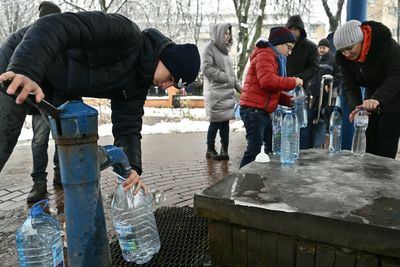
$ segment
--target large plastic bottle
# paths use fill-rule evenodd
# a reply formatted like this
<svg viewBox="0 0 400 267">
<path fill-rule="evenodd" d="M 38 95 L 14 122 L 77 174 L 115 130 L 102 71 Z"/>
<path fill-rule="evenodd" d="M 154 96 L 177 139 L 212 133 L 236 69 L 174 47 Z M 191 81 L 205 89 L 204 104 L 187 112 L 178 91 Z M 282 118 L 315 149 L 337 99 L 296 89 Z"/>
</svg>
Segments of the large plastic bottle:
<svg viewBox="0 0 400 267">
<path fill-rule="evenodd" d="M 338 107 L 334 107 L 333 112 L 332 112 L 330 117 L 329 132 L 329 141 L 330 139 L 329 147 L 329 151 L 332 153 L 336 153 L 341 151 L 341 145 L 342 141 L 341 136 L 342 121 L 341 114 Z"/>
<path fill-rule="evenodd" d="M 297 149 L 298 149 L 298 143 L 296 133 L 297 124 L 296 120 L 296 116 L 293 109 L 287 109 L 285 116 L 283 120 L 281 132 L 282 132 L 281 137 L 281 150 L 280 159 L 281 163 L 286 164 L 291 164 L 295 162 Z"/>
<path fill-rule="evenodd" d="M 160 240 L 152 208 L 152 199 L 151 194 L 145 195 L 142 189 L 135 195 L 133 195 L 133 189 L 126 192 L 123 191 L 122 183 L 125 179 L 120 176 L 118 178 L 118 184 L 112 201 L 111 208 L 112 216 L 115 230 L 117 234 L 123 257 L 126 261 L 141 264 L 147 263 L 160 249 Z"/>
<path fill-rule="evenodd" d="M 272 150 L 274 155 L 280 155 L 281 149 L 281 130 L 283 118 L 283 114 L 282 107 L 278 106 L 272 116 L 273 135 L 272 142 Z"/>
<path fill-rule="evenodd" d="M 296 113 L 300 129 L 301 128 L 306 128 L 308 123 L 307 118 L 307 113 L 306 96 L 303 88 L 301 87 L 295 87 L 292 93 L 294 101 L 295 113 Z"/>
<path fill-rule="evenodd" d="M 366 136 L 365 132 L 368 126 L 369 119 L 368 116 L 367 112 L 363 110 L 360 110 L 356 115 L 354 119 L 354 123 L 355 131 L 353 138 L 352 147 L 352 152 L 356 155 L 364 156 L 366 149 Z"/>
<path fill-rule="evenodd" d="M 20 267 L 39 267 L 64 266 L 63 242 L 62 237 L 62 230 L 58 221 L 51 216 L 43 212 L 43 209 L 48 205 L 48 200 L 42 200 L 33 205 L 31 209 L 28 217 L 22 225 L 17 231 L 16 236 L 16 243 Z"/>
</svg>

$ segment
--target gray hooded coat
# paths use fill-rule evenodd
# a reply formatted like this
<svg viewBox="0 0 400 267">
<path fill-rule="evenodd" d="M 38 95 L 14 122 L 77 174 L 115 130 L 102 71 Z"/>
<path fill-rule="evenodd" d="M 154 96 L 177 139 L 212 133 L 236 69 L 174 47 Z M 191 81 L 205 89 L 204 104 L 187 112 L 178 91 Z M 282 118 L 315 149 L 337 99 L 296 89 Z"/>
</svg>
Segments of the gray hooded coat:
<svg viewBox="0 0 400 267">
<path fill-rule="evenodd" d="M 214 26 L 211 35 L 211 41 L 207 44 L 203 54 L 202 70 L 204 75 L 204 96 L 207 116 L 211 122 L 222 122 L 234 118 L 234 109 L 235 101 L 234 94 L 234 88 L 240 93 L 241 87 L 240 83 L 236 77 L 233 68 L 233 63 L 229 54 L 229 50 L 232 44 L 232 38 L 227 46 L 224 40 L 224 34 L 228 29 L 231 33 L 231 26 L 228 22 L 223 24 L 218 24 Z"/>
</svg>

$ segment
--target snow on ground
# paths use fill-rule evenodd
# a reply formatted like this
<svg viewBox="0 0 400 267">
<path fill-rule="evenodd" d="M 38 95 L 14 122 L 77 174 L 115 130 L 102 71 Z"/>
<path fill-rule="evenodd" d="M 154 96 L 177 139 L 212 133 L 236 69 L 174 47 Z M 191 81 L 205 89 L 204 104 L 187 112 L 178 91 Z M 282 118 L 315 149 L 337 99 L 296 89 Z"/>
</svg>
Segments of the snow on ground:
<svg viewBox="0 0 400 267">
<path fill-rule="evenodd" d="M 141 134 L 161 134 L 176 133 L 199 132 L 205 132 L 208 130 L 209 122 L 207 121 L 204 108 L 188 109 L 156 108 L 145 108 L 145 112 L 144 117 L 154 117 L 158 118 L 160 122 L 156 123 L 153 125 L 148 125 L 144 124 L 142 130 Z M 106 119 L 111 112 L 109 109 L 102 107 L 101 111 L 99 111 L 100 117 L 104 119 L 104 123 L 100 124 L 98 131 L 100 136 L 107 136 L 112 135 L 112 124 Z M 31 116 L 28 116 L 26 120 L 18 141 L 30 140 L 32 139 Z M 243 121 L 231 120 L 230 127 L 230 131 L 244 131 Z"/>
</svg>

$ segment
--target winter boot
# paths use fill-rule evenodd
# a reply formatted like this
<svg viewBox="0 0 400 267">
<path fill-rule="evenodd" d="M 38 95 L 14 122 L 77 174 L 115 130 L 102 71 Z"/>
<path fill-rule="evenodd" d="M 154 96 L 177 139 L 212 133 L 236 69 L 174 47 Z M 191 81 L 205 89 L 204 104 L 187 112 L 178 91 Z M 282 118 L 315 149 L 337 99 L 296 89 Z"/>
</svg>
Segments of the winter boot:
<svg viewBox="0 0 400 267">
<path fill-rule="evenodd" d="M 28 195 L 27 200 L 28 203 L 34 203 L 39 201 L 45 198 L 47 193 L 47 187 L 46 183 L 34 183 L 32 189 Z"/>
<path fill-rule="evenodd" d="M 215 149 L 215 146 L 213 145 L 208 145 L 206 156 L 206 158 L 209 158 L 215 160 L 220 160 L 220 156 Z"/>
<path fill-rule="evenodd" d="M 223 144 L 222 142 L 221 146 L 220 155 L 220 159 L 223 160 L 229 160 L 228 149 L 228 144 Z"/>
</svg>

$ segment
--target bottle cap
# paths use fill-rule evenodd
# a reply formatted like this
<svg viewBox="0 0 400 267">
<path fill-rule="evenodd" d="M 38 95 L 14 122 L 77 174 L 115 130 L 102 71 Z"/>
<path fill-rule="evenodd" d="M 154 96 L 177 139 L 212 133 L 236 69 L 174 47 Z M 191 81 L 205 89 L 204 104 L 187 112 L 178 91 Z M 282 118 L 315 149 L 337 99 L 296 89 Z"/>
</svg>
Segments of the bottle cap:
<svg viewBox="0 0 400 267">
<path fill-rule="evenodd" d="M 45 199 L 38 202 L 33 205 L 30 211 L 30 215 L 33 217 L 39 216 L 43 212 L 44 208 L 48 205 L 48 199 Z"/>
</svg>

